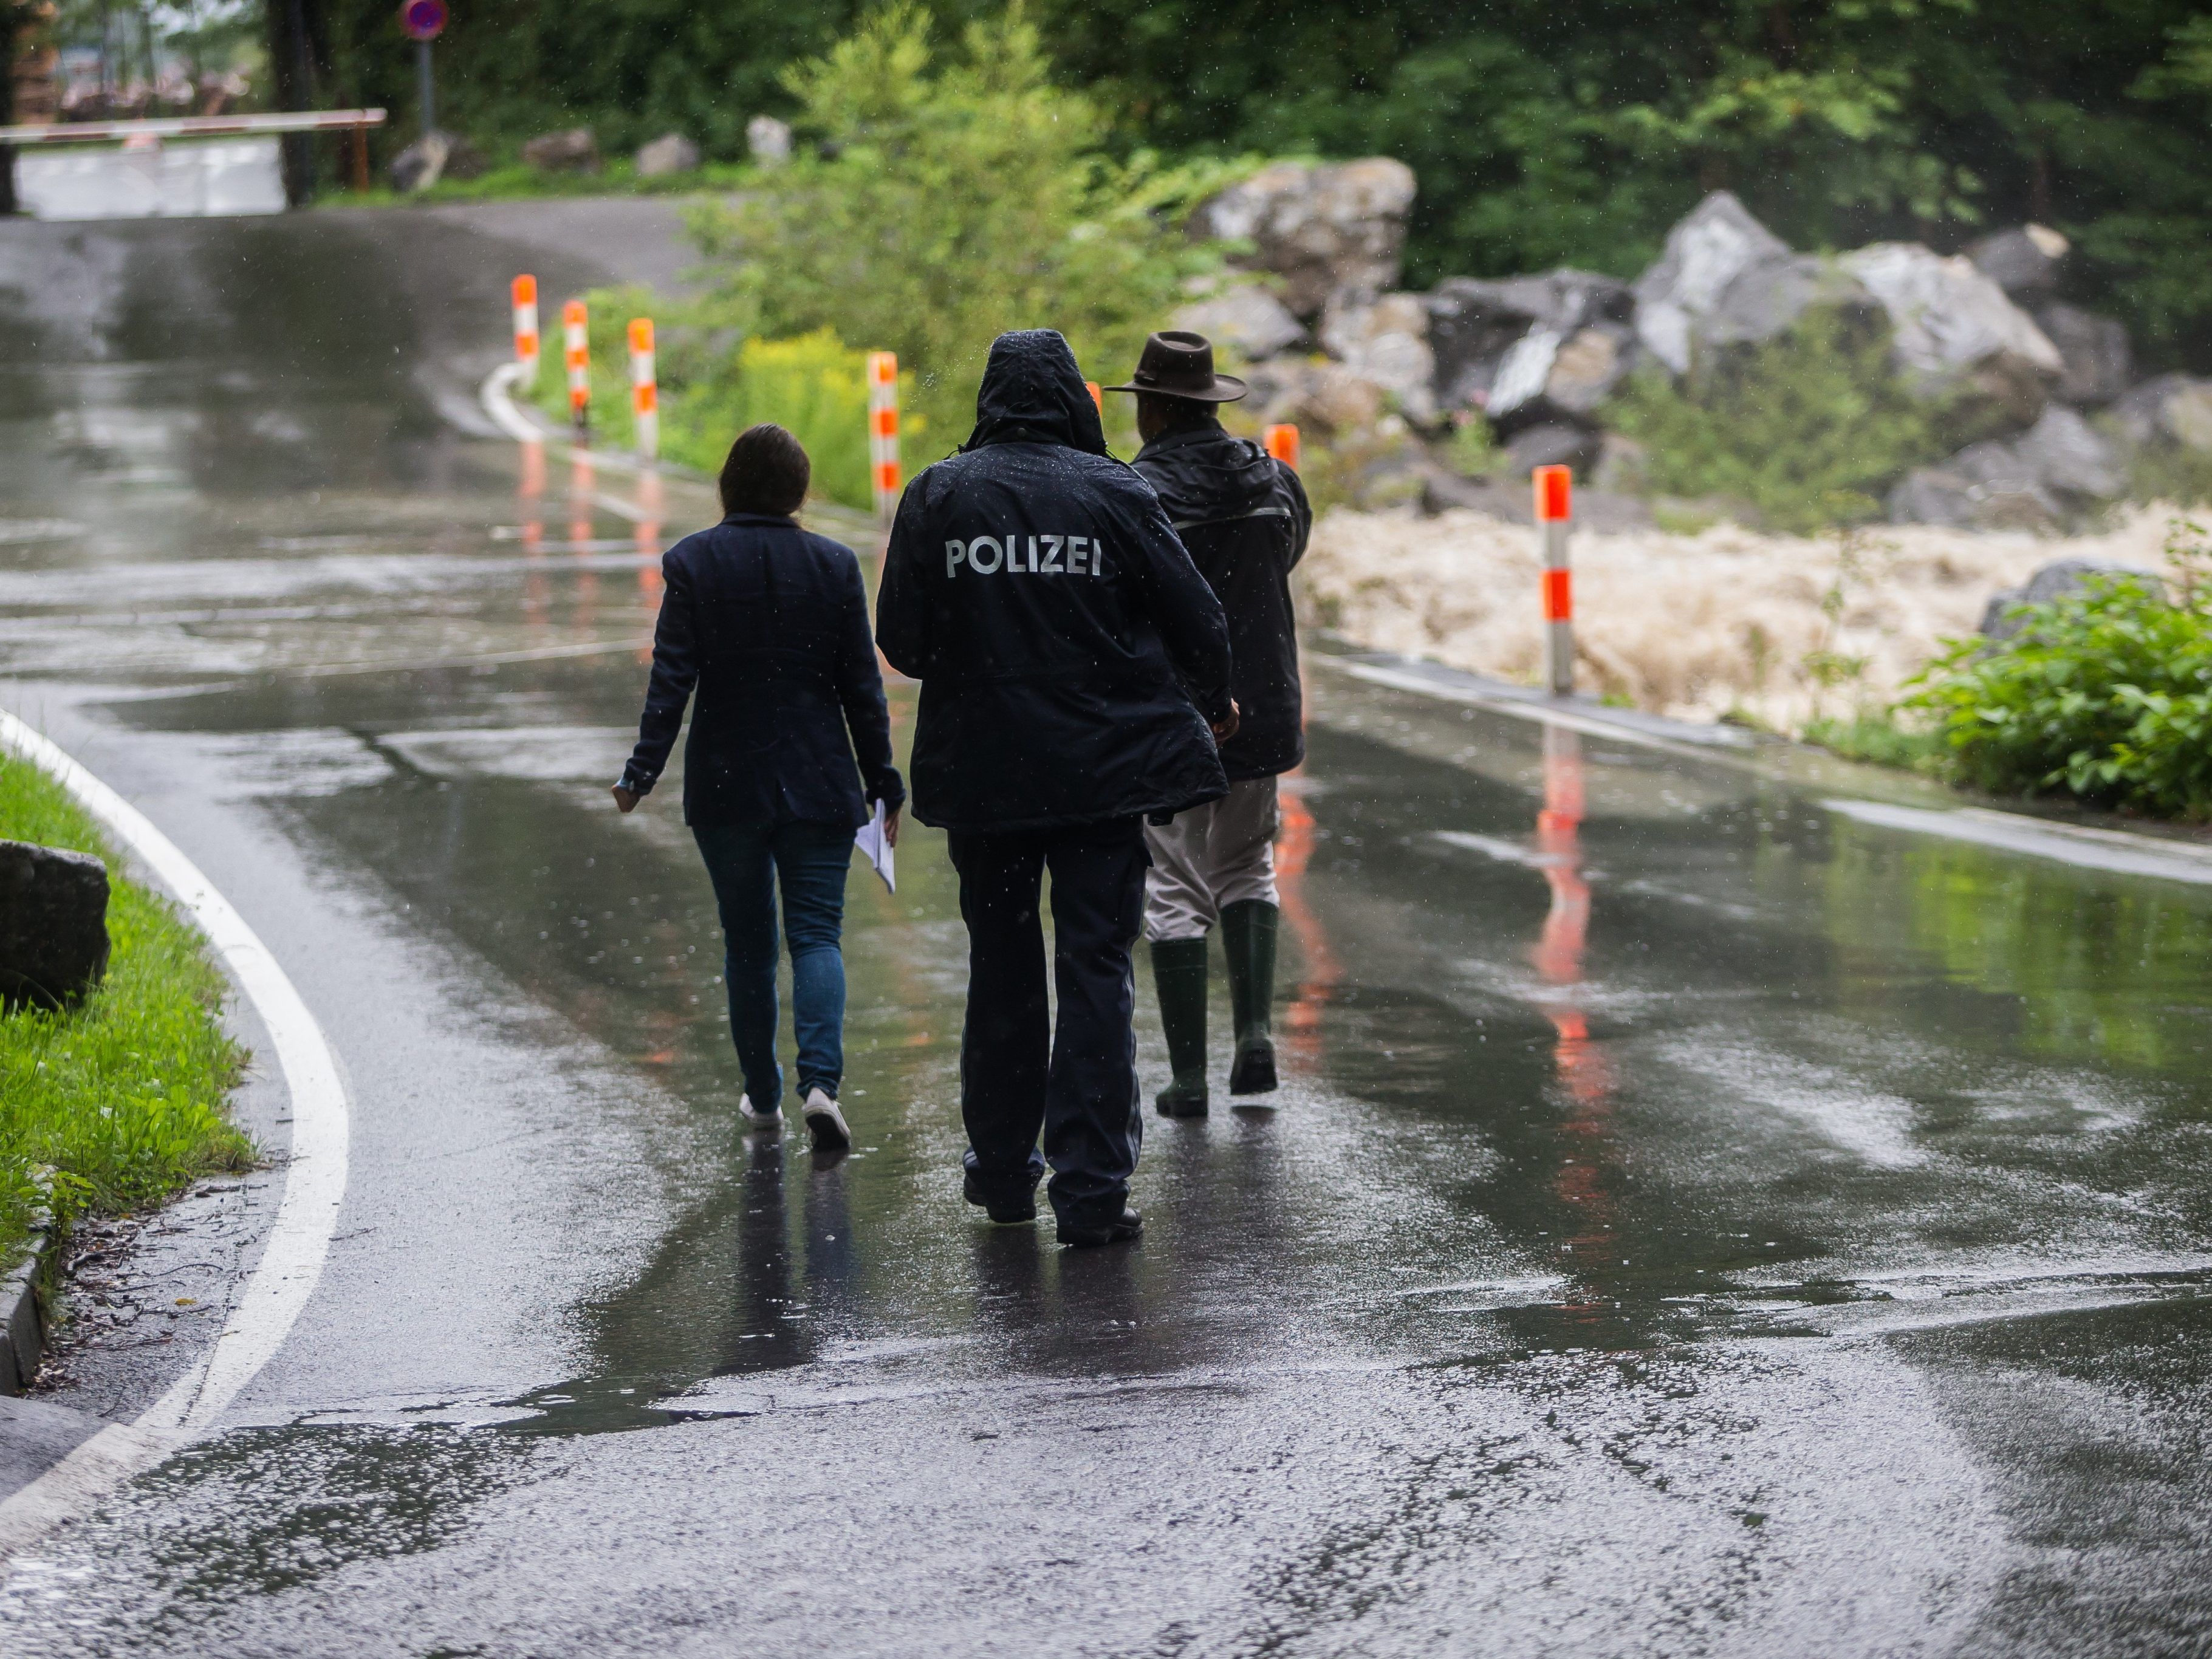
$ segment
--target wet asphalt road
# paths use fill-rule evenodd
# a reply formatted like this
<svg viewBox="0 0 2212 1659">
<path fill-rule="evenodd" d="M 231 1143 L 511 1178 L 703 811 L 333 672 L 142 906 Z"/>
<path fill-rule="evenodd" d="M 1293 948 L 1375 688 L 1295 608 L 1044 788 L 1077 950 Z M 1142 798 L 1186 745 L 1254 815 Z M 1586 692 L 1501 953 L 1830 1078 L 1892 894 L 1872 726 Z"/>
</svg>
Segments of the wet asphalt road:
<svg viewBox="0 0 2212 1659">
<path fill-rule="evenodd" d="M 0 1590 L 5 1645 L 23 1654 L 2182 1654 L 2212 1649 L 2206 1272 L 2212 1267 L 2212 888 L 2087 871 L 1858 823 L 1773 778 L 1385 690 L 1316 665 L 1311 758 L 1285 814 L 1285 1085 L 1273 1109 L 1147 1127 L 1140 1247 L 1070 1256 L 1030 1230 L 988 1230 L 957 1199 L 957 1059 L 964 943 L 939 839 L 916 828 L 893 900 L 856 866 L 848 902 L 850 1158 L 738 1135 L 708 885 L 667 797 L 623 821 L 605 798 L 641 691 L 657 545 L 704 520 L 708 502 L 455 430 L 504 333 L 504 279 L 527 257 L 556 297 L 590 275 L 455 221 L 402 215 L 91 228 L 0 226 L 0 695 L 141 805 L 228 893 L 299 983 L 346 1066 L 356 1119 L 349 1194 L 322 1285 L 286 1346 L 209 1439 L 54 1540 Z M 159 1347 L 84 1358 L 60 1402 L 125 1415 L 167 1381 Z M 1164 1074 L 1145 985 L 1142 1062 Z"/>
</svg>

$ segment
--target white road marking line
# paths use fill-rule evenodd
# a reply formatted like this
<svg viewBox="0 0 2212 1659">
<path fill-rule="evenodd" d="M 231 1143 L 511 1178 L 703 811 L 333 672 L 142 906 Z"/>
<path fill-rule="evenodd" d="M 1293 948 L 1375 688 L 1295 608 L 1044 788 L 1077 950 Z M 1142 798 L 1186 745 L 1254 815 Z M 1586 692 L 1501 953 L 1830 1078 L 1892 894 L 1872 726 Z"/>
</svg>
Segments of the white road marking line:
<svg viewBox="0 0 2212 1659">
<path fill-rule="evenodd" d="M 1830 811 L 1879 827 L 1929 835 L 2095 870 L 2168 879 L 2196 884 L 2212 884 L 2212 850 L 2117 831 L 2050 823 L 1985 809 L 1932 810 L 1834 797 L 1820 802 Z"/>
<path fill-rule="evenodd" d="M 350 1108 L 336 1058 L 312 1012 L 264 943 L 204 873 L 143 814 L 58 746 L 5 710 L 0 710 L 0 746 L 39 765 L 125 843 L 180 902 L 217 951 L 259 1017 L 277 1058 L 291 1099 L 292 1142 L 283 1194 L 259 1261 L 209 1352 L 132 1425 L 111 1425 L 0 1504 L 0 1555 L 14 1556 L 53 1525 L 87 1512 L 106 1494 L 206 1429 L 280 1348 L 316 1288 L 347 1184 Z"/>
<path fill-rule="evenodd" d="M 1986 807 L 1926 809 L 1838 797 L 1820 801 L 1826 809 L 1879 826 L 1938 836 L 2087 868 L 2212 885 L 2212 848 L 2121 830 L 2063 823 Z M 1743 757 L 1699 752 L 1691 743 L 1665 738 L 1545 704 L 1496 696 L 1474 687 L 1438 682 L 1417 672 L 1315 654 L 1310 660 L 1368 683 L 1671 754 L 1741 765 Z M 1468 836 L 1455 842 L 1478 851 L 1492 852 Z"/>
</svg>

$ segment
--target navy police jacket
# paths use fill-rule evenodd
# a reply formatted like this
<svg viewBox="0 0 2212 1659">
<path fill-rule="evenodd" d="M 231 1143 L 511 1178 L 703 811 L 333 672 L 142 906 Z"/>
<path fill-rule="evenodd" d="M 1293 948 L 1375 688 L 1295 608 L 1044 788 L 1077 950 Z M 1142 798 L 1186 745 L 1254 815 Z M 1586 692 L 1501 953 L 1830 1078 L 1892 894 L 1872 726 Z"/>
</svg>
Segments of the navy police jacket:
<svg viewBox="0 0 2212 1659">
<path fill-rule="evenodd" d="M 878 597 L 878 637 L 886 659 L 921 684 L 912 763 L 915 815 L 927 823 L 961 831 L 1030 830 L 1174 811 L 1222 797 L 1228 786 L 1207 725 L 1227 716 L 1231 661 L 1224 616 L 1143 477 L 1107 453 L 1098 415 L 1064 338 L 1050 330 L 1002 334 L 994 344 L 977 398 L 977 427 L 960 453 L 923 471 L 905 490 L 889 543 Z"/>
<path fill-rule="evenodd" d="M 902 805 L 905 791 L 893 762 L 884 693 L 869 629 L 866 590 L 854 552 L 781 516 L 740 513 L 675 544 L 661 561 L 665 586 L 655 634 L 653 665 L 638 742 L 622 780 L 623 787 L 645 794 L 664 770 L 690 696 L 697 692 L 685 754 L 684 816 L 691 825 L 818 823 L 860 827 L 869 818 L 868 800 Z"/>
</svg>

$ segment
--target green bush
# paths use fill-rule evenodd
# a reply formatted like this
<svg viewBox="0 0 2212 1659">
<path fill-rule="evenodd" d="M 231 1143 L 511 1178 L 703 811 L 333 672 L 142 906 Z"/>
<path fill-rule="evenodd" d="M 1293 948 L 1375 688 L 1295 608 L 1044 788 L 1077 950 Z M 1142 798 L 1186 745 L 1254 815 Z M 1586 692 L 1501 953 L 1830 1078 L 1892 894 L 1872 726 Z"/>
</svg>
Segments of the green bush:
<svg viewBox="0 0 2212 1659">
<path fill-rule="evenodd" d="M 1874 518 L 1887 486 L 1911 467 L 1932 461 L 1952 449 L 1943 406 L 1911 398 L 1890 368 L 1888 334 L 1822 307 L 1807 313 L 1798 326 L 1766 342 L 1724 352 L 1696 365 L 1679 386 L 1660 369 L 1640 372 L 1608 404 L 1606 424 L 1647 447 L 1646 477 L 1651 492 L 1661 495 L 1734 497 L 1752 505 L 1773 528 L 1800 532 Z"/>
<path fill-rule="evenodd" d="M 196 933 L 157 896 L 125 879 L 97 829 L 53 781 L 25 763 L 0 756 L 0 836 L 94 853 L 110 865 L 112 958 L 105 981 L 75 1006 L 58 1012 L 30 1008 L 0 1014 L 0 1263 L 18 1251 L 43 1173 L 61 1220 L 84 1208 L 115 1212 L 158 1202 L 207 1172 L 251 1167 L 253 1149 L 226 1116 L 225 1103 L 245 1059 L 217 1018 L 224 984 Z"/>
<path fill-rule="evenodd" d="M 2100 576 L 2058 602 L 2017 609 L 2021 629 L 2010 639 L 1993 645 L 1978 635 L 1955 641 L 1924 671 L 1900 708 L 1932 720 L 1942 772 L 1956 782 L 1999 793 L 2064 792 L 2087 804 L 2170 817 L 2212 817 L 2212 582 L 2207 582 L 2207 549 L 2178 537 L 2169 550 L 2179 573 L 2171 594 L 2137 577 Z"/>
<path fill-rule="evenodd" d="M 992 338 L 1006 329 L 1051 326 L 1066 334 L 1092 380 L 1121 379 L 1145 338 L 1180 302 L 1184 278 L 1218 267 L 1216 255 L 1181 235 L 1177 221 L 1228 173 L 1218 164 L 1163 170 L 1143 151 L 1124 161 L 1107 153 L 1108 120 L 1090 100 L 1055 85 L 1036 32 L 1019 9 L 966 27 L 957 58 L 937 60 L 925 11 L 903 3 L 877 12 L 825 54 L 785 74 L 807 143 L 737 200 L 694 209 L 693 232 L 723 274 L 716 300 L 730 317 L 750 314 L 763 335 L 794 337 L 827 328 L 865 348 L 893 349 L 915 377 L 911 398 L 940 453 L 961 441 L 972 424 L 974 392 Z"/>
</svg>

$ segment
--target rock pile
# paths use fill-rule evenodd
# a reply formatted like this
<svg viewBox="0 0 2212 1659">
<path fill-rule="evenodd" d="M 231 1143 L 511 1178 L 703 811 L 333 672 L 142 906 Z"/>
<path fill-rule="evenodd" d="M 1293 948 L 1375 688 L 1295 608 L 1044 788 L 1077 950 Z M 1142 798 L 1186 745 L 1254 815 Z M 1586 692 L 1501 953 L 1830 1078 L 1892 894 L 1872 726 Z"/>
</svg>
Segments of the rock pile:
<svg viewBox="0 0 2212 1659">
<path fill-rule="evenodd" d="M 1947 460 L 1893 480 L 1887 505 L 1892 520 L 1977 529 L 2060 529 L 2126 490 L 2134 462 L 2148 451 L 2212 455 L 2212 380 L 2172 374 L 2137 385 L 2125 326 L 2061 301 L 2070 248 L 2062 234 L 2037 224 L 2002 230 L 1949 257 L 1914 243 L 1879 243 L 1829 258 L 1794 252 L 1726 191 L 1711 194 L 1671 230 L 1658 260 L 1632 283 L 1572 268 L 1499 280 L 1449 277 L 1425 294 L 1398 288 L 1413 175 L 1400 162 L 1376 157 L 1339 165 L 1274 164 L 1205 204 L 1193 215 L 1192 233 L 1237 245 L 1229 279 L 1195 297 L 1176 319 L 1242 357 L 1254 389 L 1251 413 L 1314 428 L 1317 436 L 1395 447 L 1389 466 L 1366 469 L 1389 501 L 1407 500 L 1407 474 L 1425 476 L 1428 504 L 1472 504 L 1469 483 L 1449 474 L 1444 438 L 1481 421 L 1515 467 L 1554 459 L 1632 478 L 1636 447 L 1602 429 L 1607 402 L 1640 367 L 1680 377 L 1724 352 L 1782 336 L 1816 307 L 1887 332 L 1895 382 L 1915 398 L 1939 401 L 1972 442 Z"/>
</svg>

